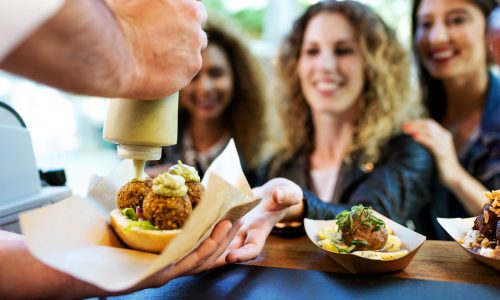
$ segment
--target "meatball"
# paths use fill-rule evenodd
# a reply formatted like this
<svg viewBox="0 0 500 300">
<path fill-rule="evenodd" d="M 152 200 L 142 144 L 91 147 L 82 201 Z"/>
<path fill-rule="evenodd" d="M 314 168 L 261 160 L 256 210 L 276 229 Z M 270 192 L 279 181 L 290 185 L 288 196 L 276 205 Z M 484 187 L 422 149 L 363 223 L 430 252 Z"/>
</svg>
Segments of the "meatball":
<svg viewBox="0 0 500 300">
<path fill-rule="evenodd" d="M 147 179 L 143 181 L 141 180 L 133 180 L 127 183 L 121 187 L 117 194 L 117 206 L 119 209 L 128 208 L 135 208 L 142 205 L 143 201 L 147 195 L 151 192 L 153 183 L 151 179 Z"/>
<path fill-rule="evenodd" d="M 186 186 L 188 187 L 188 195 L 191 201 L 191 203 L 193 208 L 193 210 L 196 206 L 200 201 L 203 194 L 205 190 L 204 186 L 199 182 L 193 182 L 189 181 L 191 182 L 186 182 Z"/>
<path fill-rule="evenodd" d="M 497 224 L 499 220 L 498 216 L 493 212 L 489 209 L 491 205 L 486 203 L 483 208 L 481 214 L 475 219 L 473 229 L 477 230 L 486 237 L 490 240 L 494 240 L 496 238 Z M 487 213 L 488 217 L 488 221 L 485 217 Z"/>
<path fill-rule="evenodd" d="M 359 205 L 353 207 L 350 212 L 346 211 L 341 212 L 337 217 L 337 223 L 342 234 L 342 237 L 345 243 L 350 246 L 354 245 L 356 246 L 355 250 L 378 250 L 383 248 L 387 242 L 388 234 L 387 230 L 383 221 L 371 214 L 370 209 Z"/>
<path fill-rule="evenodd" d="M 341 234 L 346 244 L 351 245 L 353 244 L 353 241 L 366 241 L 368 245 L 362 245 L 364 244 L 354 242 L 356 246 L 355 250 L 377 250 L 381 249 L 385 246 L 388 237 L 388 233 L 385 227 L 381 227 L 379 230 L 372 232 L 375 226 L 373 224 L 369 227 L 359 226 L 355 229 L 353 233 L 346 232 Z M 359 221 L 357 220 L 357 221 L 359 225 Z"/>
<path fill-rule="evenodd" d="M 186 195 L 179 197 L 167 197 L 155 194 L 154 191 L 148 194 L 143 203 L 143 211 L 144 217 L 154 225 L 163 230 L 178 229 L 182 228 L 182 227 L 192 211 L 192 206 L 188 196 Z"/>
</svg>

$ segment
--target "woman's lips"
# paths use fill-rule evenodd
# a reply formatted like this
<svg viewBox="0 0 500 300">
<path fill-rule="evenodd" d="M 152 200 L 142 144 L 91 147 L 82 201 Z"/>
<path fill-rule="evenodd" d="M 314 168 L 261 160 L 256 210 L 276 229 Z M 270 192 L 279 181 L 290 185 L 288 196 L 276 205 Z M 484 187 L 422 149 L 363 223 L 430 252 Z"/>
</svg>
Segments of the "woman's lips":
<svg viewBox="0 0 500 300">
<path fill-rule="evenodd" d="M 429 59 L 433 62 L 440 63 L 448 62 L 450 60 L 455 57 L 456 53 L 457 52 L 451 49 L 449 49 L 447 50 L 431 51 L 429 55 L 428 54 Z"/>
<path fill-rule="evenodd" d="M 332 96 L 339 90 L 340 86 L 338 83 L 332 82 L 317 82 L 315 86 L 318 93 L 325 97 Z"/>
</svg>

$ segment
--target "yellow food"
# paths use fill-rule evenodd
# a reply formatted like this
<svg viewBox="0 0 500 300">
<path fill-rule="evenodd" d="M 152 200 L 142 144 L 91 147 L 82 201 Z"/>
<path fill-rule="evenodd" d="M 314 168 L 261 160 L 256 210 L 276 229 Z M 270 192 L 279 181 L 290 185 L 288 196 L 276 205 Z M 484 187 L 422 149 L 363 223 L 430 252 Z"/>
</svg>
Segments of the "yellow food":
<svg viewBox="0 0 500 300">
<path fill-rule="evenodd" d="M 401 246 L 401 241 L 397 236 L 393 235 L 389 235 L 386 243 L 383 249 L 384 250 L 389 252 L 399 250 Z"/>
<path fill-rule="evenodd" d="M 355 251 L 351 254 L 366 258 L 376 260 L 392 260 L 400 258 L 408 254 L 408 250 L 398 250 L 400 251 L 391 252 L 369 251 Z"/>
<path fill-rule="evenodd" d="M 386 224 L 386 229 L 389 235 L 394 235 L 394 231 L 388 226 Z"/>
<path fill-rule="evenodd" d="M 318 233 L 318 238 L 319 236 L 320 240 L 323 240 L 328 238 L 334 236 L 337 231 L 335 230 L 331 227 L 323 227 L 325 228 L 321 228 Z"/>
</svg>

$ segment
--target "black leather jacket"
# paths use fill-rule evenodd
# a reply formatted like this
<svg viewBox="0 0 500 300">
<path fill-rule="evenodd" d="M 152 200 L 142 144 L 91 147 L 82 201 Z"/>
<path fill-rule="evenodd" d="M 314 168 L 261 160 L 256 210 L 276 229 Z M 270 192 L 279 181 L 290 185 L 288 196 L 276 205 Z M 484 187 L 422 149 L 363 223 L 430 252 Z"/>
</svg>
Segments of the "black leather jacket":
<svg viewBox="0 0 500 300">
<path fill-rule="evenodd" d="M 281 167 L 278 171 L 271 174 L 268 167 L 262 169 L 258 181 L 262 183 L 271 178 L 278 177 L 283 177 L 293 181 L 303 188 L 305 199 L 305 217 L 313 219 L 332 219 L 341 211 L 358 204 L 367 205 L 395 221 L 406 226 L 413 227 L 420 232 L 425 231 L 421 218 L 422 210 L 430 201 L 430 181 L 433 174 L 434 166 L 432 158 L 429 152 L 419 144 L 413 141 L 411 137 L 404 135 L 397 135 L 388 141 L 381 153 L 381 158 L 371 170 L 360 164 L 358 157 L 354 155 L 349 164 L 345 163 L 341 166 L 333 198 L 338 204 L 327 203 L 321 200 L 311 191 L 313 187 L 311 183 L 309 166 L 307 153 L 301 153 Z"/>
<path fill-rule="evenodd" d="M 489 190 L 500 189 L 500 78 L 490 73 L 489 76 L 489 84 L 484 112 L 481 120 L 479 137 L 473 143 L 466 154 L 460 160 L 461 164 L 471 176 L 478 180 Z M 470 217 L 457 198 L 449 191 L 441 185 L 436 177 L 433 193 L 434 202 L 430 210 L 430 218 L 434 225 L 434 231 L 428 235 L 432 238 L 443 239 L 450 238 L 436 221 L 437 217 L 447 218 L 466 217 Z"/>
</svg>

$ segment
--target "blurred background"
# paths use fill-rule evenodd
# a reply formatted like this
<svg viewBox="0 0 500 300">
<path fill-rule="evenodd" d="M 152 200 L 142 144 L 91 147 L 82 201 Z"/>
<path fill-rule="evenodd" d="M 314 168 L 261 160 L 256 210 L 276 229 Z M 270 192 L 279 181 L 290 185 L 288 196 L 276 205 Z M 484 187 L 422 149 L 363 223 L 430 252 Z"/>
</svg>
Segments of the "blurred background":
<svg viewBox="0 0 500 300">
<path fill-rule="evenodd" d="M 66 173 L 67 183 L 75 194 L 85 196 L 90 176 L 94 174 L 105 175 L 118 163 L 114 145 L 104 141 L 102 137 L 102 128 L 107 108 L 106 98 L 84 97 L 66 93 L 0 71 L 0 99 L 13 107 L 23 118 L 31 134 L 35 155 L 40 170 L 64 169 Z M 283 37 L 289 30 L 296 17 L 308 6 L 319 1 L 305 0 L 206 0 L 202 1 L 209 10 L 214 10 L 231 18 L 247 34 L 249 44 L 254 54 L 260 58 L 265 67 L 271 66 Z M 391 27 L 396 28 L 399 37 L 403 44 L 408 45 L 409 38 L 409 16 L 411 1 L 405 0 L 360 0 L 376 9 Z"/>
</svg>

